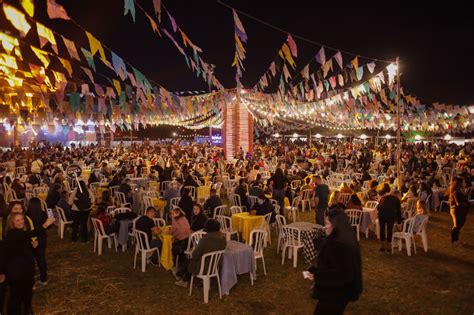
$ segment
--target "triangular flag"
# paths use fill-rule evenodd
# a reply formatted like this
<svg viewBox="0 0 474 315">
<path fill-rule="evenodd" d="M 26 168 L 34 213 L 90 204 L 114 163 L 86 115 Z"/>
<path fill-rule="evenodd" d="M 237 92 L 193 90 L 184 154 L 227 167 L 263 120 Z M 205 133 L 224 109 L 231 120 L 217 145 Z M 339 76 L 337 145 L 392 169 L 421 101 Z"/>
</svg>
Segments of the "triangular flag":
<svg viewBox="0 0 474 315">
<path fill-rule="evenodd" d="M 21 4 L 26 13 L 31 17 L 35 16 L 34 15 L 34 4 L 32 0 L 20 0 Z"/>
<path fill-rule="evenodd" d="M 31 28 L 30 24 L 27 21 L 25 15 L 14 7 L 4 3 L 3 6 L 3 10 L 6 17 L 12 24 L 20 33 L 21 37 L 25 37 Z"/>
<path fill-rule="evenodd" d="M 169 12 L 168 10 L 167 13 L 167 14 L 169 18 L 172 25 L 172 28 L 175 33 L 177 31 L 177 27 L 175 19 L 173 18 Z"/>
<path fill-rule="evenodd" d="M 94 56 L 98 50 L 100 57 L 100 58 L 106 60 L 106 56 L 105 55 L 104 50 L 100 42 L 90 33 L 86 31 L 86 35 L 89 41 L 92 56 Z"/>
<path fill-rule="evenodd" d="M 121 93 L 121 89 L 120 82 L 114 79 L 113 80 L 113 84 L 117 92 L 117 94 L 120 94 Z"/>
<path fill-rule="evenodd" d="M 161 0 L 153 0 L 154 9 L 158 19 L 158 22 L 161 23 Z"/>
<path fill-rule="evenodd" d="M 47 52 L 39 49 L 33 46 L 30 46 L 32 50 L 40 61 L 42 62 L 45 68 L 47 68 L 50 63 L 50 60 Z"/>
<path fill-rule="evenodd" d="M 58 57 L 58 58 L 63 66 L 67 71 L 70 78 L 72 75 L 72 68 L 71 64 L 68 60 Z"/>
<path fill-rule="evenodd" d="M 288 35 L 287 41 L 292 53 L 293 57 L 297 57 L 297 48 L 296 44 L 291 35 Z"/>
<path fill-rule="evenodd" d="M 70 18 L 67 13 L 63 6 L 57 4 L 55 0 L 47 0 L 47 12 L 50 19 L 61 19 L 70 20 Z"/>
<path fill-rule="evenodd" d="M 284 43 L 281 50 L 283 53 L 285 58 L 294 70 L 296 68 L 296 64 L 293 59 L 291 54 L 289 46 L 285 43 Z"/>
<path fill-rule="evenodd" d="M 69 40 L 63 36 L 62 37 L 63 41 L 66 47 L 71 58 L 75 59 L 79 61 L 80 61 L 80 58 L 76 48 L 74 42 Z"/>
<path fill-rule="evenodd" d="M 160 32 L 157 24 L 153 18 L 149 15 L 146 12 L 145 14 L 149 20 L 150 23 L 154 32 L 157 33 L 161 38 L 161 34 Z"/>
<path fill-rule="evenodd" d="M 81 48 L 81 50 L 86 59 L 89 66 L 90 67 L 96 72 L 96 70 L 93 55 L 87 50 L 83 48 Z"/>
<path fill-rule="evenodd" d="M 86 68 L 81 66 L 81 67 L 84 72 L 89 78 L 92 83 L 96 82 L 94 80 L 94 79 L 93 75 L 89 68 Z"/>
<path fill-rule="evenodd" d="M 322 46 L 318 53 L 317 53 L 315 57 L 317 62 L 323 65 L 326 63 L 326 60 L 324 46 Z"/>
<path fill-rule="evenodd" d="M 80 95 L 79 93 L 71 92 L 69 95 L 69 101 L 71 108 L 74 113 L 78 111 L 80 106 Z"/>
<path fill-rule="evenodd" d="M 325 78 L 327 75 L 330 69 L 331 71 L 333 67 L 332 63 L 332 59 L 329 59 L 324 65 L 322 68 L 323 70 L 323 77 Z"/>
<path fill-rule="evenodd" d="M 357 69 L 357 79 L 360 81 L 362 79 L 364 71 L 363 70 L 363 66 L 362 66 L 358 68 Z"/>
<path fill-rule="evenodd" d="M 374 72 L 375 66 L 376 66 L 374 62 L 367 64 L 367 68 L 371 74 Z"/>
<path fill-rule="evenodd" d="M 270 71 L 273 77 L 275 77 L 276 73 L 276 67 L 275 62 L 272 62 L 269 68 Z"/>
<path fill-rule="evenodd" d="M 129 72 L 128 74 L 128 78 L 129 78 L 131 83 L 133 87 L 137 87 L 137 84 L 135 78 L 133 74 Z"/>
<path fill-rule="evenodd" d="M 287 66 L 286 68 L 286 64 L 284 64 L 283 69 L 284 76 L 285 82 L 288 82 L 288 79 L 292 77 L 291 76 L 289 72 Z"/>
<path fill-rule="evenodd" d="M 344 79 L 342 74 L 339 74 L 338 77 L 338 81 L 340 86 L 343 87 L 344 85 Z"/>
<path fill-rule="evenodd" d="M 131 15 L 135 24 L 135 5 L 134 0 L 124 0 L 124 17 L 129 11 Z"/>
<path fill-rule="evenodd" d="M 343 69 L 343 62 L 342 55 L 340 51 L 339 51 L 333 56 L 340 68 L 341 69 Z"/>
<path fill-rule="evenodd" d="M 120 57 L 117 55 L 112 51 L 112 63 L 116 73 L 120 78 L 123 82 L 127 77 L 127 72 L 125 64 L 121 57 Z"/>
<path fill-rule="evenodd" d="M 54 36 L 52 30 L 37 22 L 36 25 L 40 43 L 40 48 L 43 48 L 46 43 L 48 42 L 50 43 L 52 48 L 55 52 L 57 54 L 58 54 L 58 50 L 56 41 Z"/>
<path fill-rule="evenodd" d="M 234 9 L 233 10 L 234 26 L 235 26 L 234 28 L 236 32 L 242 41 L 246 43 L 248 38 L 245 30 L 242 23 L 239 18 L 238 15 Z"/>
<path fill-rule="evenodd" d="M 358 69 L 359 65 L 358 61 L 358 57 L 355 57 L 351 62 L 354 67 L 355 70 Z"/>
</svg>

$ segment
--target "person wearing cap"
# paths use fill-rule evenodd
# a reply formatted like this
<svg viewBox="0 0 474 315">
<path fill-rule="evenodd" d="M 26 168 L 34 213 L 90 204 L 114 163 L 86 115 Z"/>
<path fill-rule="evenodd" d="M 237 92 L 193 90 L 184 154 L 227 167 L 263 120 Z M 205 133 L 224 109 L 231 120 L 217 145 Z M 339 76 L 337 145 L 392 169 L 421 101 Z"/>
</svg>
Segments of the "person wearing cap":
<svg viewBox="0 0 474 315">
<path fill-rule="evenodd" d="M 200 240 L 198 244 L 195 248 L 190 259 L 187 262 L 187 271 L 180 276 L 177 274 L 175 285 L 187 288 L 191 275 L 196 275 L 199 273 L 201 266 L 201 259 L 203 255 L 213 252 L 223 250 L 226 248 L 226 238 L 224 234 L 220 232 L 221 225 L 218 221 L 213 219 L 209 219 L 206 224 L 204 231 L 208 233 Z"/>
</svg>

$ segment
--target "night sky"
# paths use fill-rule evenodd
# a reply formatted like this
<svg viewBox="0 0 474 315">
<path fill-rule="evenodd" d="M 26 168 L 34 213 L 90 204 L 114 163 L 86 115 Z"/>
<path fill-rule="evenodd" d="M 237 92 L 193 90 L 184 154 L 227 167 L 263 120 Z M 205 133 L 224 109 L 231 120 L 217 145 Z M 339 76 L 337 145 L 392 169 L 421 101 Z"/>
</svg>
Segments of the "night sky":
<svg viewBox="0 0 474 315">
<path fill-rule="evenodd" d="M 348 4 L 338 1 L 328 5 L 328 1 L 289 1 L 221 0 L 227 4 L 293 33 L 323 44 L 361 55 L 384 60 L 393 60 L 400 55 L 402 67 L 402 87 L 427 102 L 440 102 L 448 104 L 474 104 L 473 87 L 474 18 L 472 4 L 452 1 L 426 5 L 410 3 L 405 5 L 392 1 L 361 1 Z M 167 37 L 159 38 L 152 30 L 147 18 L 137 7 L 135 25 L 130 15 L 123 16 L 123 0 L 56 0 L 65 7 L 70 16 L 110 48 L 150 78 L 172 91 L 201 90 L 208 86 L 188 68 L 183 57 Z M 203 60 L 216 65 L 216 75 L 225 87 L 235 87 L 235 70 L 231 66 L 234 53 L 233 22 L 232 11 L 215 1 L 161 0 L 179 25 L 193 42 L 204 50 Z M 254 85 L 275 57 L 287 35 L 257 22 L 240 14 L 241 21 L 246 29 L 249 40 L 247 46 L 247 59 L 243 62 L 246 69 L 242 81 L 246 88 Z M 60 20 L 47 20 L 45 1 L 35 1 L 37 8 L 34 18 L 88 48 L 86 36 L 71 22 Z M 298 48 L 297 69 L 302 68 L 321 47 L 295 38 Z M 153 15 L 152 0 L 137 0 L 149 14 Z M 172 30 L 166 12 L 163 12 L 162 22 L 165 29 Z M 350 62 L 351 57 L 344 54 L 344 63 Z M 331 56 L 336 52 L 326 49 L 327 56 Z M 175 35 L 181 45 L 181 36 Z"/>
</svg>

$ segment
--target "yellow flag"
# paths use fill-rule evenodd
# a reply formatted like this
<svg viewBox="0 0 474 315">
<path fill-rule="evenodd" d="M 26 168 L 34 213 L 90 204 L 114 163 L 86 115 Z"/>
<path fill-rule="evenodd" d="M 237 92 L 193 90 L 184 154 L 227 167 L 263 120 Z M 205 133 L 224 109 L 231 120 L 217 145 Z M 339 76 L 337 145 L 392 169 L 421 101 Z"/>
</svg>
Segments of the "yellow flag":
<svg viewBox="0 0 474 315">
<path fill-rule="evenodd" d="M 355 57 L 352 61 L 352 63 L 354 67 L 355 70 L 357 70 L 359 66 L 358 59 L 358 57 Z"/>
<path fill-rule="evenodd" d="M 119 95 L 121 92 L 121 87 L 119 81 L 118 81 L 114 79 L 113 78 L 113 83 L 116 90 Z"/>
<path fill-rule="evenodd" d="M 26 21 L 26 19 L 25 15 L 14 7 L 4 3 L 3 6 L 3 10 L 6 17 L 18 31 L 20 31 L 21 36 L 24 37 L 28 33 L 31 28 L 30 24 Z"/>
<path fill-rule="evenodd" d="M 32 0 L 21 0 L 21 4 L 26 13 L 31 17 L 33 17 L 34 13 L 34 4 Z"/>
<path fill-rule="evenodd" d="M 30 46 L 32 50 L 40 61 L 42 62 L 45 68 L 47 68 L 50 63 L 50 60 L 48 56 L 48 53 L 44 51 L 33 46 Z"/>
<path fill-rule="evenodd" d="M 63 66 L 67 71 L 69 76 L 71 77 L 72 75 L 72 68 L 71 64 L 68 60 L 61 58 L 58 57 L 60 61 Z"/>
<path fill-rule="evenodd" d="M 46 43 L 48 42 L 50 43 L 52 48 L 55 52 L 57 54 L 58 54 L 58 50 L 56 41 L 53 32 L 48 28 L 41 24 L 37 22 L 36 24 L 40 42 L 40 48 L 43 48 Z"/>
<path fill-rule="evenodd" d="M 101 44 L 93 35 L 86 31 L 86 35 L 89 41 L 91 51 L 92 55 L 96 55 L 95 54 L 98 50 L 101 59 L 106 60 L 106 56 L 105 55 L 104 50 Z"/>
<path fill-rule="evenodd" d="M 9 68 L 18 69 L 17 62 L 16 64 L 16 59 L 12 56 L 10 56 L 6 54 L 0 54 L 0 65 L 3 65 L 9 67 Z"/>
</svg>

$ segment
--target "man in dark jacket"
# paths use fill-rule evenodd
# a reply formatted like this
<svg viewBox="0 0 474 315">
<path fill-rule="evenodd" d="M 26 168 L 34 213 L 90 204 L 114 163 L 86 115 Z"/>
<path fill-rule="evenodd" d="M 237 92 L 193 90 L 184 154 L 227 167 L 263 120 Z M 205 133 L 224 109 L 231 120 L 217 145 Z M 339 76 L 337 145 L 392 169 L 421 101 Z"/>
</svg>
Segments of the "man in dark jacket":
<svg viewBox="0 0 474 315">
<path fill-rule="evenodd" d="M 214 212 L 216 207 L 224 205 L 223 204 L 223 203 L 219 196 L 217 196 L 216 191 L 216 189 L 211 189 L 210 193 L 210 197 L 206 200 L 204 204 L 204 208 L 209 217 L 214 217 Z"/>
<path fill-rule="evenodd" d="M 251 214 L 263 216 L 269 213 L 272 213 L 270 223 L 273 223 L 275 220 L 275 214 L 273 206 L 269 199 L 263 194 L 261 195 L 260 195 L 257 203 L 255 203 L 251 211 L 250 212 Z"/>
<path fill-rule="evenodd" d="M 250 208 L 248 199 L 247 194 L 247 188 L 244 177 L 239 180 L 239 185 L 236 187 L 234 193 L 240 196 L 241 206 L 243 206 L 247 209 L 249 209 Z"/>
<path fill-rule="evenodd" d="M 206 224 L 205 230 L 207 233 L 199 242 L 193 251 L 192 256 L 188 263 L 187 272 L 183 275 L 182 279 L 178 280 L 175 284 L 182 287 L 186 288 L 191 277 L 191 275 L 196 275 L 199 273 L 201 266 L 201 260 L 202 256 L 208 253 L 218 251 L 225 250 L 226 246 L 226 239 L 225 235 L 220 232 L 220 223 L 213 219 L 209 219 Z"/>
<path fill-rule="evenodd" d="M 153 233 L 159 233 L 159 228 L 155 226 L 153 219 L 156 217 L 156 211 L 154 207 L 149 207 L 146 211 L 145 215 L 140 217 L 135 224 L 135 229 L 146 233 L 150 247 L 151 248 L 158 248 L 161 252 L 162 242 L 158 239 L 153 239 Z M 156 253 L 154 253 L 150 261 L 154 264 L 158 264 L 158 257 Z"/>
</svg>

